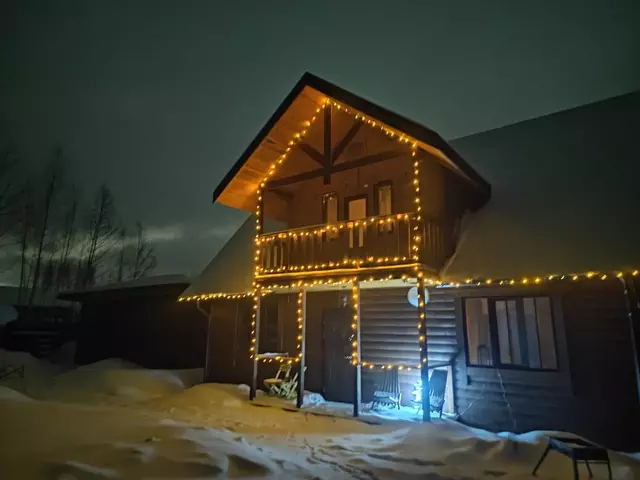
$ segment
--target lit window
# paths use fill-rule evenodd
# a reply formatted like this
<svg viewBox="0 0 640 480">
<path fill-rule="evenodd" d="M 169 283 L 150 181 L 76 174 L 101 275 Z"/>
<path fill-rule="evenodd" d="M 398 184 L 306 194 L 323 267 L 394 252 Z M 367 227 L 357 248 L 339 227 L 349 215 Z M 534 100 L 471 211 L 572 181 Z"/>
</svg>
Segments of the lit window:
<svg viewBox="0 0 640 480">
<path fill-rule="evenodd" d="M 333 193 L 330 193 L 323 195 L 322 199 L 323 205 L 323 222 L 326 224 L 332 224 L 338 222 L 338 199 L 337 194 Z"/>
<path fill-rule="evenodd" d="M 492 366 L 512 368 L 557 370 L 557 361 L 550 297 L 496 298 L 469 298 L 465 300 L 465 314 L 467 357 L 469 365 L 480 366 Z"/>
<path fill-rule="evenodd" d="M 392 214 L 392 186 L 388 183 L 383 184 L 378 184 L 376 187 L 377 211 L 377 215 L 384 216 Z"/>
</svg>

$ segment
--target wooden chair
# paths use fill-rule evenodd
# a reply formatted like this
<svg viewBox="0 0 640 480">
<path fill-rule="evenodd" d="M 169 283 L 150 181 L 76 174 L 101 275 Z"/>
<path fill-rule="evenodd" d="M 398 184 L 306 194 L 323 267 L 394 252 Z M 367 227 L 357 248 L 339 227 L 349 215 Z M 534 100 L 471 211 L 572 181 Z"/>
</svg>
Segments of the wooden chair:
<svg viewBox="0 0 640 480">
<path fill-rule="evenodd" d="M 264 384 L 267 389 L 267 392 L 272 395 L 279 395 L 280 389 L 283 382 L 288 381 L 291 369 L 291 365 L 286 363 L 281 363 L 279 368 L 274 378 L 269 378 L 264 380 Z"/>
<path fill-rule="evenodd" d="M 432 373 L 429 382 L 430 412 L 434 412 L 438 414 L 440 419 L 442 416 L 442 412 L 445 401 L 445 393 L 448 374 L 447 370 L 436 369 Z"/>
<path fill-rule="evenodd" d="M 397 368 L 385 369 L 384 378 L 382 385 L 377 387 L 377 389 L 373 395 L 372 410 L 378 405 L 382 405 L 394 407 L 400 410 L 402 395 L 400 391 L 398 372 Z"/>
<path fill-rule="evenodd" d="M 293 367 L 289 364 L 282 363 L 275 378 L 267 379 L 263 380 L 267 388 L 270 395 L 278 396 L 290 400 L 297 396 L 298 376 L 297 372 L 291 378 L 290 376 L 292 368 Z"/>
</svg>

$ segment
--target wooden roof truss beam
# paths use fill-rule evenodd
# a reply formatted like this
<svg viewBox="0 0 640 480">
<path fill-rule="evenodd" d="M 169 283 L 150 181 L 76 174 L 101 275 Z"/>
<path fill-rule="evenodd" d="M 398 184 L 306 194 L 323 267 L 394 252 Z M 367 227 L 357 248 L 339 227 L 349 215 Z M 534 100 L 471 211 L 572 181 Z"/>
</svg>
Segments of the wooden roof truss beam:
<svg viewBox="0 0 640 480">
<path fill-rule="evenodd" d="M 406 149 L 392 149 L 358 158 L 347 162 L 331 165 L 328 169 L 324 167 L 322 168 L 287 177 L 281 179 L 273 180 L 267 183 L 267 188 L 275 188 L 289 185 L 319 177 L 327 178 L 326 176 L 331 174 L 365 166 L 398 157 L 407 154 Z"/>
</svg>

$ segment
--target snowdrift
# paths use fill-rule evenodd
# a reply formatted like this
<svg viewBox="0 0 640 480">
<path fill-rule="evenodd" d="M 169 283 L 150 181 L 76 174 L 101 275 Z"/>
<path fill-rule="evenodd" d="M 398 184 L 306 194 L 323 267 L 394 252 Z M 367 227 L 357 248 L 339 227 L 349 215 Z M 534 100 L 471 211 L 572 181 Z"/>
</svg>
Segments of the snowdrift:
<svg viewBox="0 0 640 480">
<path fill-rule="evenodd" d="M 373 425 L 354 420 L 254 405 L 247 401 L 246 386 L 209 384 L 194 385 L 202 371 L 150 371 L 119 360 L 109 360 L 66 372 L 54 374 L 36 389 L 32 380 L 30 385 L 39 395 L 32 397 L 19 389 L 18 380 L 12 386 L 0 385 L 0 464 L 3 478 L 44 479 L 245 478 L 391 479 L 396 478 L 446 480 L 454 479 L 529 478 L 532 469 L 544 449 L 546 432 L 531 432 L 524 435 L 494 434 L 445 420 L 427 424 L 389 422 Z M 614 479 L 640 478 L 640 464 L 634 456 L 611 452 Z M 570 461 L 551 453 L 537 476 L 544 479 L 572 478 Z M 605 478 L 606 468 L 593 465 L 595 478 Z M 322 404 L 321 398 L 314 396 L 316 404 Z M 41 364 L 41 373 L 50 367 Z"/>
</svg>

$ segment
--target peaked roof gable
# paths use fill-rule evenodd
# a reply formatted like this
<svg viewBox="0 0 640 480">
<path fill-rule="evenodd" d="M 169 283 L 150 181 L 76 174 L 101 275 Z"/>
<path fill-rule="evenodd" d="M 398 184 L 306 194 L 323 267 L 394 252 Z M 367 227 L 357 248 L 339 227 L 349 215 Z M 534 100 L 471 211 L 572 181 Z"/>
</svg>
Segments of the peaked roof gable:
<svg viewBox="0 0 640 480">
<path fill-rule="evenodd" d="M 284 151 L 289 141 L 300 128 L 304 121 L 310 118 L 327 97 L 376 120 L 383 126 L 399 132 L 416 140 L 419 147 L 429 151 L 444 164 L 473 184 L 483 198 L 488 199 L 490 192 L 490 185 L 437 133 L 415 122 L 377 105 L 309 73 L 305 73 L 262 128 L 215 190 L 213 194 L 213 200 L 233 208 L 253 212 L 255 205 L 253 195 L 267 174 L 270 167 Z"/>
</svg>

